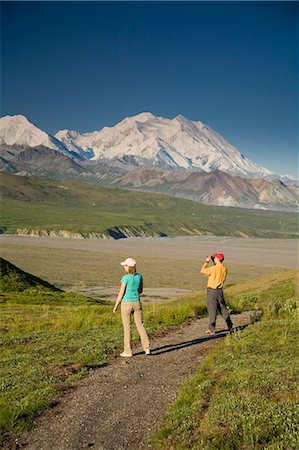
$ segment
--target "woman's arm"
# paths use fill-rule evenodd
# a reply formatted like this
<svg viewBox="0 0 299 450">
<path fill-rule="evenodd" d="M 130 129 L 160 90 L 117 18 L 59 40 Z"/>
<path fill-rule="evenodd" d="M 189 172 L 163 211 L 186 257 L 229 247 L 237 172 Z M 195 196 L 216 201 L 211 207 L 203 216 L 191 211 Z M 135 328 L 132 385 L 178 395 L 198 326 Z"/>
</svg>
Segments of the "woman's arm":
<svg viewBox="0 0 299 450">
<path fill-rule="evenodd" d="M 113 312 L 116 313 L 117 309 L 117 308 L 123 297 L 126 289 L 126 285 L 125 283 L 121 283 L 120 289 L 119 291 L 115 305 L 113 309 Z"/>
<path fill-rule="evenodd" d="M 143 291 L 143 280 L 142 278 L 138 289 L 139 294 L 141 294 Z"/>
</svg>

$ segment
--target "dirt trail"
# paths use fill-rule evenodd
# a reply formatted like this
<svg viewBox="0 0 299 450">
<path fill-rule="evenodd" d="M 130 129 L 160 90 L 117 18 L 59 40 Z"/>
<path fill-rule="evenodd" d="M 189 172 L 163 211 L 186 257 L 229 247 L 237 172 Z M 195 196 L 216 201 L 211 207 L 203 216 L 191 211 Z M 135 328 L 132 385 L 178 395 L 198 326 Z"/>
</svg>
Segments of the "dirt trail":
<svg viewBox="0 0 299 450">
<path fill-rule="evenodd" d="M 31 431 L 22 435 L 15 448 L 26 448 L 26 450 L 74 450 L 88 448 L 99 450 L 135 450 L 151 448 L 146 440 L 149 432 L 157 428 L 169 404 L 175 400 L 180 385 L 193 374 L 205 355 L 226 336 L 224 321 L 219 317 L 218 322 L 219 330 L 215 336 L 206 336 L 204 333 L 209 319 L 196 320 L 152 341 L 151 344 L 153 351 L 151 356 L 145 356 L 138 345 L 135 349 L 133 358 L 124 359 L 116 358 L 109 362 L 107 366 L 93 371 L 88 377 L 76 384 L 75 389 L 71 390 L 54 409 L 37 419 Z M 250 323 L 250 313 L 243 313 L 232 317 L 235 326 L 242 326 Z"/>
</svg>

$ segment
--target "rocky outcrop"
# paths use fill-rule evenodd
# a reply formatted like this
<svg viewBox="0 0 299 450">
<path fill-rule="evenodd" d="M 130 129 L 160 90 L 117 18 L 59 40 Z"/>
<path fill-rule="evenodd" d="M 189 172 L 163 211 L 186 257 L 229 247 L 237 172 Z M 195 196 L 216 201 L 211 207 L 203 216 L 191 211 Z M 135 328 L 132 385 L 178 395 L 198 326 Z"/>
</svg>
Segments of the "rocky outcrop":
<svg viewBox="0 0 299 450">
<path fill-rule="evenodd" d="M 41 146 L 33 148 L 26 146 L 15 146 L 11 147 L 6 145 L 0 145 L 0 170 L 13 173 L 21 174 L 25 172 L 31 175 L 36 175 L 48 177 L 54 177 L 61 176 L 66 179 L 75 176 L 79 176 L 87 170 L 81 165 L 79 161 L 56 150 Z"/>
<path fill-rule="evenodd" d="M 96 232 L 87 233 L 75 232 L 67 230 L 62 230 L 40 229 L 34 229 L 20 228 L 16 230 L 16 234 L 20 236 L 44 237 L 59 237 L 63 238 L 82 239 L 88 238 L 93 239 L 106 239 L 113 238 L 107 233 L 94 233 Z"/>
<path fill-rule="evenodd" d="M 169 235 L 177 234 L 190 235 L 202 235 L 207 234 L 200 230 L 192 228 L 169 226 L 166 231 L 155 230 L 155 226 L 151 224 L 146 224 L 139 227 L 135 226 L 120 226 L 108 228 L 102 232 L 76 232 L 68 230 L 35 229 L 20 228 L 16 230 L 16 234 L 20 236 L 45 237 L 57 237 L 75 239 L 118 239 L 140 237 L 166 237 Z"/>
</svg>

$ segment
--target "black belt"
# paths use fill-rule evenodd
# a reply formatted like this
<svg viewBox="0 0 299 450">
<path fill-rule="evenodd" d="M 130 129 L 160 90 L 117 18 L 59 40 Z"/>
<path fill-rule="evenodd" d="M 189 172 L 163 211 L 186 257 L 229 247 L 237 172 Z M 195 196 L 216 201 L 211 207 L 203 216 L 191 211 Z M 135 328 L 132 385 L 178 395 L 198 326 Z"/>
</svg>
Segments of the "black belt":
<svg viewBox="0 0 299 450">
<path fill-rule="evenodd" d="M 207 287 L 207 289 L 218 290 L 223 290 L 222 286 L 221 288 L 215 288 Z"/>
</svg>

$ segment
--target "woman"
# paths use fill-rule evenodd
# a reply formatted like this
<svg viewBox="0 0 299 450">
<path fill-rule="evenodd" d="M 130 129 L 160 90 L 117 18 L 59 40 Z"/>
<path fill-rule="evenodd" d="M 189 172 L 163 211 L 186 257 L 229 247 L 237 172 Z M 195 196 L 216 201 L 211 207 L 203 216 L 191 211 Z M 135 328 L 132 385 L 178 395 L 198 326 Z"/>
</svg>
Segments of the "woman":
<svg viewBox="0 0 299 450">
<path fill-rule="evenodd" d="M 118 306 L 121 302 L 121 312 L 124 331 L 124 351 L 119 355 L 122 357 L 132 357 L 133 355 L 131 347 L 131 313 L 133 313 L 136 326 L 140 336 L 142 347 L 146 355 L 150 355 L 150 346 L 148 336 L 144 327 L 142 319 L 142 312 L 140 300 L 140 295 L 143 290 L 143 279 L 141 274 L 136 272 L 136 261 L 132 258 L 128 258 L 120 264 L 124 267 L 125 274 L 121 280 L 121 285 L 113 311 L 115 314 Z"/>
</svg>

